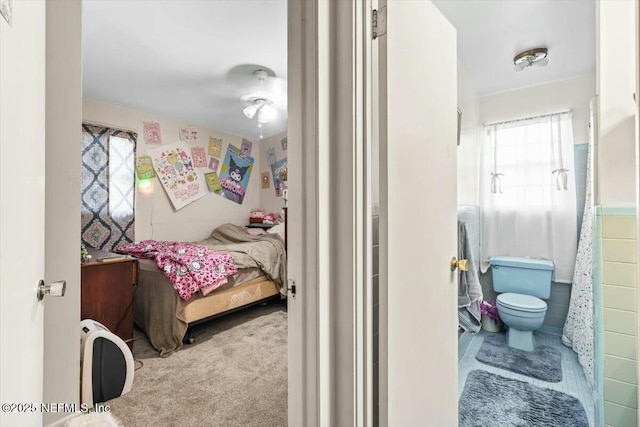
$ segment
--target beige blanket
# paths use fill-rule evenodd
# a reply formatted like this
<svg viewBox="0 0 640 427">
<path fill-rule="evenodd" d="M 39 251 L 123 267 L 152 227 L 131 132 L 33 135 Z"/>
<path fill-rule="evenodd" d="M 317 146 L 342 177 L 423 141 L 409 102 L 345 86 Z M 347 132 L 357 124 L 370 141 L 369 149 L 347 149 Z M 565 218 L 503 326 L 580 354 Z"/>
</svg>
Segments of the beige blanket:
<svg viewBox="0 0 640 427">
<path fill-rule="evenodd" d="M 139 276 L 134 298 L 134 318 L 136 323 L 147 335 L 153 347 L 160 352 L 161 356 L 165 357 L 180 349 L 188 326 L 184 316 L 184 308 L 191 302 L 204 297 L 200 294 L 196 294 L 188 301 L 182 300 L 164 274 L 151 260 L 139 260 Z M 254 236 L 247 233 L 245 228 L 231 224 L 224 224 L 213 231 L 210 237 L 196 243 L 216 250 L 230 253 L 239 270 L 235 275 L 229 277 L 229 282 L 208 295 L 213 296 L 216 292 L 244 283 L 261 275 L 265 275 L 278 284 L 281 294 L 286 296 L 286 255 L 282 239 L 277 235 Z"/>
</svg>

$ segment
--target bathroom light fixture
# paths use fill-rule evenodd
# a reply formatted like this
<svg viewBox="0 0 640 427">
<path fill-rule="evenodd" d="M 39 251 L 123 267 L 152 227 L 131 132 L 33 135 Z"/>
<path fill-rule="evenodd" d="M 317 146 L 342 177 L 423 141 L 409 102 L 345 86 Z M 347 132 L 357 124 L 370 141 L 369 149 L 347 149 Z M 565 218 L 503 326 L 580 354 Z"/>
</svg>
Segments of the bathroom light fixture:
<svg viewBox="0 0 640 427">
<path fill-rule="evenodd" d="M 513 58 L 514 66 L 515 71 L 520 71 L 524 69 L 533 65 L 540 66 L 546 66 L 548 63 L 548 48 L 534 48 L 519 53 Z"/>
</svg>

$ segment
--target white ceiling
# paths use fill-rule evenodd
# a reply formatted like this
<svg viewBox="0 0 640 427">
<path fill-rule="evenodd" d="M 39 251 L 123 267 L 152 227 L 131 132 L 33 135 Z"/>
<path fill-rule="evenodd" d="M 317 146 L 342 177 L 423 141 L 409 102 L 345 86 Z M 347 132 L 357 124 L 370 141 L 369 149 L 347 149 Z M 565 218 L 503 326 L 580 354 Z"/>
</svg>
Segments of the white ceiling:
<svg viewBox="0 0 640 427">
<path fill-rule="evenodd" d="M 595 0 L 434 0 L 433 2 L 457 29 L 458 41 L 458 57 L 480 96 L 595 73 Z M 534 47 L 547 47 L 549 51 L 549 64 L 545 67 L 531 67 L 519 72 L 514 71 L 513 58 L 517 53 Z"/>
<path fill-rule="evenodd" d="M 167 0 L 158 2 L 145 0 L 84 0 L 83 5 L 83 88 L 85 96 L 165 116 L 255 140 L 259 139 L 257 119 L 249 120 L 243 115 L 241 97 L 260 88 L 251 73 L 259 67 L 267 67 L 277 78 L 268 78 L 266 89 L 274 96 L 280 113 L 277 119 L 263 126 L 264 138 L 286 131 L 287 16 L 285 0 Z M 595 0 L 434 0 L 435 4 L 458 30 L 458 56 L 480 96 L 582 75 L 595 73 Z M 513 56 L 520 51 L 537 46 L 549 47 L 549 66 L 531 67 L 520 72 L 513 71 Z"/>
<path fill-rule="evenodd" d="M 243 115 L 241 97 L 261 88 L 251 72 L 263 66 L 278 78 L 268 78 L 265 87 L 275 99 L 279 114 L 277 119 L 263 125 L 263 134 L 265 138 L 286 130 L 287 26 L 287 9 L 285 0 L 202 1 L 84 0 L 83 5 L 83 96 L 105 101 L 180 120 L 188 124 L 198 125 L 255 140 L 259 139 L 257 116 L 250 120 Z"/>
</svg>

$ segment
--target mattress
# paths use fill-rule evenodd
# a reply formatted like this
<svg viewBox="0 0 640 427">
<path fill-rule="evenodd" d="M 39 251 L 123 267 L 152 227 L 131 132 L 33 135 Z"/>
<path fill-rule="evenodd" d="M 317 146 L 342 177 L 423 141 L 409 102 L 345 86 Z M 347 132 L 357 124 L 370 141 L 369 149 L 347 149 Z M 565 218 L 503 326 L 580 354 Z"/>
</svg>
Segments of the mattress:
<svg viewBox="0 0 640 427">
<path fill-rule="evenodd" d="M 194 243 L 219 251 L 229 253 L 238 269 L 237 273 L 227 278 L 228 282 L 206 296 L 196 292 L 187 302 L 181 298 L 165 275 L 156 265 L 155 260 L 139 259 L 138 280 L 134 296 L 134 321 L 147 335 L 152 346 L 159 351 L 161 356 L 167 356 L 182 347 L 182 342 L 189 324 L 279 293 L 286 298 L 286 254 L 283 241 L 279 236 L 271 235 L 254 236 L 248 233 L 244 227 L 227 224 L 223 224 L 215 229 L 207 239 Z"/>
</svg>

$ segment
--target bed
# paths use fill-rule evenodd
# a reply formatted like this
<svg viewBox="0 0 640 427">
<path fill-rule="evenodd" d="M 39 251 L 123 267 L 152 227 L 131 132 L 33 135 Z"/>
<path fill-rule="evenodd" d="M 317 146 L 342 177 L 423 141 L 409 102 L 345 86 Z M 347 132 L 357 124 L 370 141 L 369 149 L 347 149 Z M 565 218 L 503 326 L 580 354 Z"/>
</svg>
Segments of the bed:
<svg viewBox="0 0 640 427">
<path fill-rule="evenodd" d="M 284 240 L 277 234 L 252 235 L 245 227 L 230 224 L 224 224 L 214 230 L 207 239 L 191 243 L 231 255 L 238 271 L 227 278 L 226 283 L 205 296 L 199 292 L 195 293 L 187 300 L 181 298 L 171 282 L 152 259 L 139 259 L 138 282 L 134 297 L 134 322 L 144 331 L 153 347 L 165 358 L 182 347 L 189 326 L 225 313 L 277 296 L 286 297 L 286 253 Z"/>
</svg>

